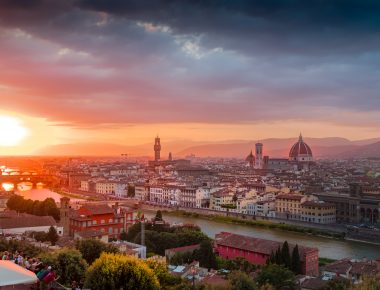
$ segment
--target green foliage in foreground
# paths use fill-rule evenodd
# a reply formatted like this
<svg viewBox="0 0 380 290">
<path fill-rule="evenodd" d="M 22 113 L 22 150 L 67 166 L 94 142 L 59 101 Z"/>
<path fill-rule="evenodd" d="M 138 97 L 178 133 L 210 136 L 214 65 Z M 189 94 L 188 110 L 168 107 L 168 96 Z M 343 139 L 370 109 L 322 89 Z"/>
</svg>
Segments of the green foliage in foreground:
<svg viewBox="0 0 380 290">
<path fill-rule="evenodd" d="M 98 240 L 94 239 L 87 239 L 85 240 L 81 240 L 76 242 L 76 248 L 79 250 L 83 257 L 87 262 L 87 263 L 91 265 L 103 252 L 110 253 L 118 253 L 119 251 L 116 247 L 111 244 L 106 244 Z"/>
<path fill-rule="evenodd" d="M 59 278 L 58 282 L 66 286 L 70 286 L 73 281 L 79 281 L 83 280 L 85 272 L 88 266 L 86 262 L 82 257 L 81 253 L 77 250 L 65 248 L 57 251 L 44 253 L 41 257 L 42 262 L 46 265 L 52 266 L 52 269 L 56 271 L 57 275 L 61 278 Z"/>
<path fill-rule="evenodd" d="M 261 286 L 268 284 L 272 285 L 275 289 L 284 290 L 291 290 L 295 289 L 295 277 L 293 273 L 288 269 L 282 266 L 275 264 L 270 264 L 263 267 L 261 271 L 256 278 L 256 281 L 260 287 Z"/>
<path fill-rule="evenodd" d="M 31 257 L 35 257 L 39 255 L 41 251 L 40 248 L 36 247 L 32 244 L 26 241 L 10 240 L 9 241 L 5 239 L 1 238 L 0 239 L 0 252 L 7 251 L 11 253 L 13 253 L 17 251 L 27 255 Z"/>
<path fill-rule="evenodd" d="M 95 289 L 113 289 L 117 290 L 122 288 L 125 290 L 133 290 L 137 289 L 144 290 L 156 290 L 160 289 L 160 285 L 159 280 L 154 271 L 145 263 L 135 257 L 117 254 L 111 254 L 103 253 L 88 269 L 86 274 L 85 285 L 86 288 Z"/>
</svg>

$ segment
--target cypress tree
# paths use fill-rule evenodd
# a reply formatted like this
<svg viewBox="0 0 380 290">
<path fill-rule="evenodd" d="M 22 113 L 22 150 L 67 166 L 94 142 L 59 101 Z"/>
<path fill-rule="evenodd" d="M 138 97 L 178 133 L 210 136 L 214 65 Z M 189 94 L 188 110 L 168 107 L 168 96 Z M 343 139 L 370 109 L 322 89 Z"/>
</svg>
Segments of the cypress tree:
<svg viewBox="0 0 380 290">
<path fill-rule="evenodd" d="M 300 274 L 301 272 L 301 263 L 298 246 L 296 243 L 296 245 L 293 249 L 291 262 L 292 262 L 291 270 L 296 274 Z"/>
<path fill-rule="evenodd" d="M 281 254 L 284 266 L 290 269 L 291 265 L 291 260 L 289 246 L 287 241 L 286 240 L 283 244 L 281 252 Z"/>
<path fill-rule="evenodd" d="M 276 249 L 275 258 L 275 264 L 280 265 L 283 263 L 283 259 L 282 258 L 280 246 L 279 246 L 277 250 Z"/>
</svg>

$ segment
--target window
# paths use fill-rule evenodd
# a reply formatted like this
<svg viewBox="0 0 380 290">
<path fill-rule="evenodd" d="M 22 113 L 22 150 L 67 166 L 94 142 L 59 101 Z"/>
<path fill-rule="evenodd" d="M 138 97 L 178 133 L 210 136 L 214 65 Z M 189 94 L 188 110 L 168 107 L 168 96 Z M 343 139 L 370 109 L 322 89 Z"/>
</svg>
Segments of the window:
<svg viewBox="0 0 380 290">
<path fill-rule="evenodd" d="M 105 222 L 106 221 L 102 219 L 101 222 L 101 224 L 104 224 Z"/>
<path fill-rule="evenodd" d="M 111 226 L 109 229 L 109 233 L 112 234 L 113 232 L 113 228 Z"/>
<path fill-rule="evenodd" d="M 94 220 L 92 221 L 93 225 L 96 225 L 98 223 L 96 222 L 98 221 Z"/>
<path fill-rule="evenodd" d="M 109 223 L 112 223 L 113 221 L 112 217 L 110 220 L 109 218 Z"/>
</svg>

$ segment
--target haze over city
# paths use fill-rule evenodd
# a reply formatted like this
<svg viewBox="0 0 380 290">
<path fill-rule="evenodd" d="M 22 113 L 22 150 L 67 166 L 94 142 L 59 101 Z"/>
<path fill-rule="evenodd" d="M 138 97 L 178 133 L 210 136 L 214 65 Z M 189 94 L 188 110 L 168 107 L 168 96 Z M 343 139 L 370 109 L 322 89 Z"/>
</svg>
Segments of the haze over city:
<svg viewBox="0 0 380 290">
<path fill-rule="evenodd" d="M 14 155 L 43 154 L 50 145 L 75 144 L 112 144 L 133 146 L 150 143 L 158 133 L 166 142 L 189 141 L 204 143 L 224 143 L 233 140 L 252 142 L 268 138 L 296 138 L 301 131 L 306 138 L 339 137 L 356 140 L 380 137 L 379 59 L 379 4 L 373 1 L 314 1 L 307 5 L 302 1 L 200 1 L 74 1 L 31 0 L 27 1 L 0 1 L 0 102 L 0 145 L 2 155 Z M 186 146 L 174 146 L 168 150 L 183 151 Z"/>
</svg>

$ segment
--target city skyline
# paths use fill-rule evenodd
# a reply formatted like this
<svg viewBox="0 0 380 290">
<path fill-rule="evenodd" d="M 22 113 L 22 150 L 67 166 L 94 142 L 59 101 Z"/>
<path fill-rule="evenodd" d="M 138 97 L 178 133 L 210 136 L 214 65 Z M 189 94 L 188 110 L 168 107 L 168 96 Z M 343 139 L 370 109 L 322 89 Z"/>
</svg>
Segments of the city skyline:
<svg viewBox="0 0 380 290">
<path fill-rule="evenodd" d="M 46 146 L 77 143 L 106 143 L 132 146 L 149 143 L 157 133 L 169 142 L 187 140 L 206 143 L 233 140 L 259 140 L 269 138 L 296 138 L 301 130 L 306 137 L 340 137 L 356 140 L 380 137 L 380 99 L 377 94 L 379 86 L 377 81 L 380 44 L 379 40 L 380 23 L 377 19 L 380 5 L 371 1 L 326 2 L 314 1 L 307 7 L 300 1 L 285 1 L 281 4 L 264 1 L 205 1 L 201 3 L 190 1 L 68 1 L 35 0 L 31 1 L 1 1 L 0 6 L 0 102 L 0 155 L 27 155 L 42 151 Z"/>
</svg>

